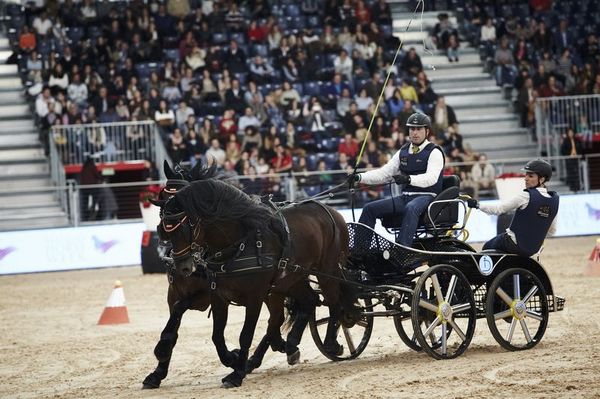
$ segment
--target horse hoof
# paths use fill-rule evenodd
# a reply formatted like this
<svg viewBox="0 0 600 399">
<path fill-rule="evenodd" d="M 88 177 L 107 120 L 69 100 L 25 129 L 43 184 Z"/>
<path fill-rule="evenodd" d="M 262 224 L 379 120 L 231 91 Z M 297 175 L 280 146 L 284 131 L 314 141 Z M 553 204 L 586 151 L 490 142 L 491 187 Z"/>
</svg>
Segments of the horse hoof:
<svg viewBox="0 0 600 399">
<path fill-rule="evenodd" d="M 243 377 L 234 371 L 235 372 L 233 372 L 222 379 L 222 383 L 224 388 L 232 388 L 239 387 L 242 385 Z"/>
<path fill-rule="evenodd" d="M 300 359 L 300 352 L 298 348 L 294 353 L 287 355 L 287 361 L 289 365 L 294 365 L 298 363 Z"/>
<path fill-rule="evenodd" d="M 160 387 L 161 380 L 157 378 L 154 374 L 155 373 L 152 373 L 147 376 L 143 382 L 142 390 L 143 389 L 156 389 Z"/>
</svg>

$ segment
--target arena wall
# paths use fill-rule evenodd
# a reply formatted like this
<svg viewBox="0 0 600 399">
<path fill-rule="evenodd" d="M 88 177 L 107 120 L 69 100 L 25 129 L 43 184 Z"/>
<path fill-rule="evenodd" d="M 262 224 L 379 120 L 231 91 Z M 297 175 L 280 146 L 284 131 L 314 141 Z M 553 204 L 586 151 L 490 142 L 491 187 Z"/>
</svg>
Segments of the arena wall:
<svg viewBox="0 0 600 399">
<path fill-rule="evenodd" d="M 141 243 L 143 231 L 147 228 L 144 223 L 123 223 L 119 224 L 72 228 L 50 229 L 9 232 L 0 233 L 0 274 L 9 274 L 52 271 L 119 266 L 138 265 L 141 261 Z M 557 236 L 600 235 L 600 194 L 562 195 L 557 224 Z M 482 242 L 496 235 L 497 218 L 477 211 L 473 211 L 468 222 L 469 242 Z M 340 211 L 348 221 L 352 221 L 352 211 L 348 209 Z M 385 236 L 391 237 L 379 224 L 375 229 Z M 354 213 L 357 221 L 362 210 L 358 209 Z"/>
</svg>

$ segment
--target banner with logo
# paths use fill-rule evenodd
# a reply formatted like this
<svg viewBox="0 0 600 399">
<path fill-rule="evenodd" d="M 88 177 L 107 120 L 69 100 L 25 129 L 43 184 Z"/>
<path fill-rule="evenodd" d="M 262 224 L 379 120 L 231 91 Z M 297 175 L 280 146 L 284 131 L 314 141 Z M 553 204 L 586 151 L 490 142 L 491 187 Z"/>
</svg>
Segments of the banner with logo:
<svg viewBox="0 0 600 399">
<path fill-rule="evenodd" d="M 142 223 L 129 223 L 126 224 L 39 230 L 10 232 L 0 233 L 0 274 L 7 274 L 92 268 L 140 264 L 141 239 L 146 226 Z"/>
</svg>

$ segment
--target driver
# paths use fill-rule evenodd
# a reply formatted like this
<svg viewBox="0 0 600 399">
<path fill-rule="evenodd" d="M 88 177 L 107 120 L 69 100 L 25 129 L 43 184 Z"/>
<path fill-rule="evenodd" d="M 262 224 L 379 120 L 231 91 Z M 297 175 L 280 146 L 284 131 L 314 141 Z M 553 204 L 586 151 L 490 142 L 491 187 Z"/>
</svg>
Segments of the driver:
<svg viewBox="0 0 600 399">
<path fill-rule="evenodd" d="M 529 256 L 536 254 L 540 249 L 547 235 L 551 236 L 555 233 L 556 217 L 559 206 L 559 197 L 556 192 L 548 191 L 545 185 L 550 179 L 552 175 L 552 166 L 547 162 L 541 159 L 536 159 L 528 162 L 522 170 L 526 172 L 525 179 L 525 189 L 517 196 L 507 201 L 503 201 L 496 205 L 480 204 L 476 199 L 467 199 L 468 207 L 479 209 L 489 215 L 499 215 L 512 211 L 516 211 L 509 228 L 504 232 L 493 238 L 484 244 L 483 250 L 494 249 L 503 252 Z"/>
<path fill-rule="evenodd" d="M 409 140 L 383 167 L 363 173 L 348 176 L 351 185 L 357 182 L 368 184 L 382 184 L 394 181 L 398 184 L 404 186 L 400 196 L 373 201 L 365 206 L 360 217 L 359 222 L 373 228 L 377 219 L 387 214 L 397 213 L 402 215 L 402 224 L 397 243 L 411 247 L 421 214 L 425 211 L 436 195 L 442 191 L 442 178 L 445 160 L 443 152 L 441 148 L 427 139 L 431 132 L 431 124 L 430 119 L 427 115 L 420 113 L 414 113 L 408 119 L 406 125 L 409 131 Z"/>
</svg>

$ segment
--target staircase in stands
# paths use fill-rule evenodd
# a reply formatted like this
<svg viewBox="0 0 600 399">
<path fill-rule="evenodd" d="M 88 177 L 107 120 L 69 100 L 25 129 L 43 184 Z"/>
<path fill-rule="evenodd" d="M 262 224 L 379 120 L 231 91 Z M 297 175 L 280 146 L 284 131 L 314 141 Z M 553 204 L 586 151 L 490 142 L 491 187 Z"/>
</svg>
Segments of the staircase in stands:
<svg viewBox="0 0 600 399">
<path fill-rule="evenodd" d="M 489 159 L 528 158 L 537 156 L 537 145 L 532 142 L 527 130 L 520 127 L 518 116 L 514 111 L 511 102 L 505 98 L 501 88 L 497 86 L 491 74 L 484 72 L 484 64 L 480 59 L 478 50 L 465 41 L 460 42 L 460 62 L 451 64 L 443 51 L 432 49 L 424 50 L 423 41 L 437 22 L 437 16 L 440 11 L 423 13 L 422 22 L 420 12 L 413 14 L 412 10 L 408 10 L 407 1 L 389 1 L 392 12 L 394 34 L 402 40 L 404 50 L 414 47 L 421 58 L 426 74 L 432 83 L 432 87 L 437 94 L 445 96 L 447 104 L 454 108 L 459 124 L 459 133 L 463 136 L 465 145 L 470 145 L 474 151 L 487 153 Z M 456 18 L 451 11 L 446 11 L 451 17 L 451 22 L 457 27 Z M 410 29 L 405 30 L 410 21 Z"/>
<path fill-rule="evenodd" d="M 55 191 L 39 191 L 54 186 L 50 177 L 49 163 L 40 140 L 31 110 L 24 97 L 24 89 L 18 74 L 17 65 L 5 63 L 11 53 L 7 37 L 0 37 L 0 183 L 2 188 L 0 192 L 0 231 L 35 228 L 64 226 L 68 224 L 68 220 L 59 203 Z"/>
</svg>

